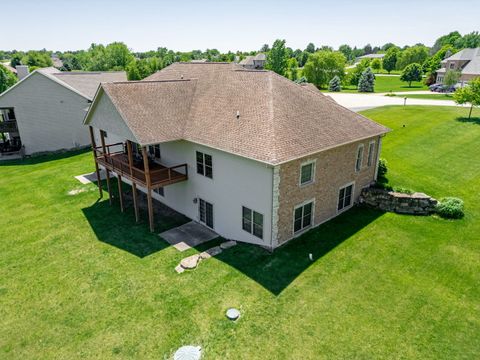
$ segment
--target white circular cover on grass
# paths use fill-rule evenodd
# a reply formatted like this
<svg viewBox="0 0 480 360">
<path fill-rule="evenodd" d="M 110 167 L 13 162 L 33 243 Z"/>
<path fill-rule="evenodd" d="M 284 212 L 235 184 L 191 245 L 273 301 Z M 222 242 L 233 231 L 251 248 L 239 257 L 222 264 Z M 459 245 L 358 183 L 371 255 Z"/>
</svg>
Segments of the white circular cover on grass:
<svg viewBox="0 0 480 360">
<path fill-rule="evenodd" d="M 235 320 L 239 318 L 240 316 L 240 311 L 234 308 L 231 308 L 227 310 L 226 315 L 230 320 Z"/>
<path fill-rule="evenodd" d="M 199 360 L 201 357 L 201 347 L 199 346 L 193 346 L 187 345 L 189 346 L 183 346 L 178 349 L 175 353 L 174 356 L 174 360 Z"/>
</svg>

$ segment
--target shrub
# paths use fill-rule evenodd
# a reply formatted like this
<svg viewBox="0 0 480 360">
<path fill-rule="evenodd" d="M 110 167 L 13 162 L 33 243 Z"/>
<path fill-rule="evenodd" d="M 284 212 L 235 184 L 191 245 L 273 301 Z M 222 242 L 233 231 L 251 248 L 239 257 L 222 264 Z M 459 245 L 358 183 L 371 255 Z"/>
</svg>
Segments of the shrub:
<svg viewBox="0 0 480 360">
<path fill-rule="evenodd" d="M 358 91 L 361 92 L 374 92 L 374 89 L 375 77 L 370 68 L 368 67 L 362 74 L 360 77 L 358 85 Z"/>
<path fill-rule="evenodd" d="M 444 218 L 453 219 L 458 219 L 464 217 L 464 204 L 462 200 L 458 198 L 452 197 L 448 197 L 440 200 L 436 208 L 438 215 Z"/>
<path fill-rule="evenodd" d="M 396 186 L 392 189 L 396 192 L 406 194 L 413 194 L 414 192 L 414 191 L 408 188 L 403 187 L 399 186 Z"/>
<path fill-rule="evenodd" d="M 386 159 L 382 158 L 379 159 L 378 170 L 378 177 L 382 178 L 385 177 L 386 174 L 388 170 L 387 167 L 388 163 Z"/>
</svg>

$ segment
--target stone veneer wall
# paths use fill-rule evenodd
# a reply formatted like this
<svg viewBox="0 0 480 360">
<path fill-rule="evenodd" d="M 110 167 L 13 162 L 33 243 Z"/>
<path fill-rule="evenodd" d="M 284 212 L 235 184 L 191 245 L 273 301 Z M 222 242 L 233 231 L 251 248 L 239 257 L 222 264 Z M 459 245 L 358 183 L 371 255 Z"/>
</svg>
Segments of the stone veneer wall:
<svg viewBox="0 0 480 360">
<path fill-rule="evenodd" d="M 363 190 L 360 197 L 360 203 L 362 203 L 385 211 L 405 214 L 422 215 L 428 215 L 434 213 L 437 204 L 437 200 L 423 193 L 405 194 L 381 189 L 369 188 Z"/>
<path fill-rule="evenodd" d="M 377 163 L 380 137 L 374 137 L 338 147 L 280 165 L 280 175 L 278 196 L 277 225 L 277 236 L 273 240 L 273 247 L 280 245 L 296 236 L 293 232 L 293 215 L 295 207 L 309 200 L 315 199 L 313 227 L 338 215 L 337 206 L 339 189 L 348 184 L 354 182 L 354 202 L 356 202 L 363 188 L 372 184 L 374 180 Z M 315 171 L 314 182 L 303 186 L 299 186 L 301 164 L 313 160 L 315 161 Z M 362 168 L 359 172 L 355 171 L 357 150 L 360 144 L 364 144 L 364 155 Z M 368 150 L 370 141 L 375 141 L 375 152 L 372 165 L 367 166 Z"/>
</svg>

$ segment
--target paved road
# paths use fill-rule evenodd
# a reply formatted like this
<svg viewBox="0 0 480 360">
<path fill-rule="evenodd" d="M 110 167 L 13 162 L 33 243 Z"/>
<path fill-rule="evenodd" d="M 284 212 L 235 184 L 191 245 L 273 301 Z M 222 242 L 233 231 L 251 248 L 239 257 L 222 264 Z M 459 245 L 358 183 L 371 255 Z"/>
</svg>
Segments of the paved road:
<svg viewBox="0 0 480 360">
<path fill-rule="evenodd" d="M 404 98 L 398 96 L 396 97 L 390 97 L 379 94 L 361 94 L 339 93 L 327 93 L 326 95 L 334 99 L 337 103 L 354 111 L 360 111 L 382 106 L 391 105 L 404 105 Z M 406 99 L 406 105 L 420 105 L 443 106 L 458 106 L 454 101 L 446 100 L 413 99 Z"/>
</svg>

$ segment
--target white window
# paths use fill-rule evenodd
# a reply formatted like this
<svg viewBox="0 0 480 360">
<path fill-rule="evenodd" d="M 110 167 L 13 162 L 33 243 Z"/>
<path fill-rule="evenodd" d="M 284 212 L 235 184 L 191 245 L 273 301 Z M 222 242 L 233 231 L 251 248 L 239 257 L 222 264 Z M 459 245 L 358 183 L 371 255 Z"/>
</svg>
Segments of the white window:
<svg viewBox="0 0 480 360">
<path fill-rule="evenodd" d="M 357 154 L 355 168 L 356 172 L 358 172 L 360 171 L 362 167 L 364 150 L 364 145 L 362 144 L 360 144 L 357 150 Z"/>
<path fill-rule="evenodd" d="M 242 207 L 242 228 L 246 231 L 263 240 L 263 215 L 246 207 Z"/>
<path fill-rule="evenodd" d="M 213 169 L 212 156 L 198 151 L 196 152 L 197 172 L 197 173 L 205 176 L 209 178 L 213 178 Z"/>
<path fill-rule="evenodd" d="M 454 69 L 455 67 L 455 63 L 450 63 L 450 69 Z"/>
<path fill-rule="evenodd" d="M 339 211 L 347 208 L 351 206 L 353 201 L 353 185 L 355 184 L 351 183 L 353 184 L 349 184 L 344 187 L 340 188 L 339 193 L 337 210 Z"/>
<path fill-rule="evenodd" d="M 370 167 L 372 164 L 374 159 L 375 147 L 375 142 L 373 141 L 369 143 L 368 157 L 367 164 Z"/>
<path fill-rule="evenodd" d="M 165 196 L 164 191 L 164 187 L 159 187 L 159 188 L 152 190 L 163 197 Z"/>
<path fill-rule="evenodd" d="M 313 220 L 314 202 L 313 200 L 298 206 L 294 210 L 294 233 L 297 233 L 313 225 Z"/>
<path fill-rule="evenodd" d="M 315 172 L 315 161 L 310 161 L 305 163 L 304 162 L 301 166 L 300 171 L 300 185 L 306 185 L 314 182 Z"/>
</svg>

